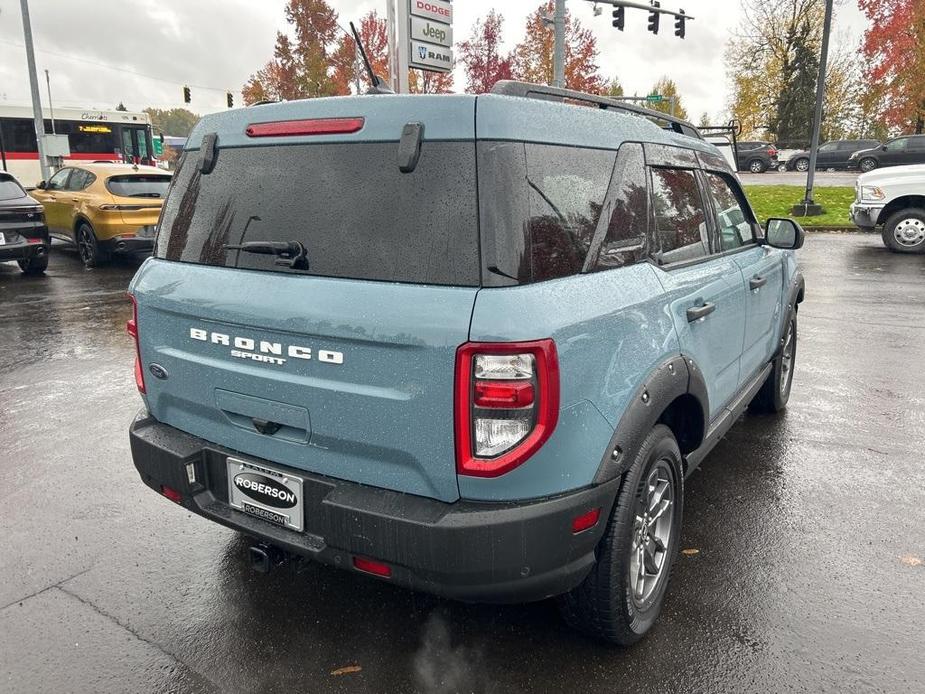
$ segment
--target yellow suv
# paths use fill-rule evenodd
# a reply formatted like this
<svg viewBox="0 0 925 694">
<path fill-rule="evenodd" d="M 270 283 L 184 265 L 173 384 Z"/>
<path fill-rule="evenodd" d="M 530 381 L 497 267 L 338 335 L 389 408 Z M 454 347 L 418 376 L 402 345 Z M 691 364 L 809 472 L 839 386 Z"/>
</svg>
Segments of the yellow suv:
<svg viewBox="0 0 925 694">
<path fill-rule="evenodd" d="M 155 228 L 172 175 L 156 167 L 101 163 L 66 167 L 59 170 L 47 181 L 42 181 L 32 194 L 44 207 L 50 235 L 76 244 L 81 259 L 88 268 L 108 261 L 112 253 L 145 252 L 153 248 Z"/>
</svg>

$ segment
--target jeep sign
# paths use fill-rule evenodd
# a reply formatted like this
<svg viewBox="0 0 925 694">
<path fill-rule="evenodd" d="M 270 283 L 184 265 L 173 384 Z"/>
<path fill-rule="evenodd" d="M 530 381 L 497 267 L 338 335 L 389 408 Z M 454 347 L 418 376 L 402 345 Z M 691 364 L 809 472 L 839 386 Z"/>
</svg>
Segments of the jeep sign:
<svg viewBox="0 0 925 694">
<path fill-rule="evenodd" d="M 453 38 L 452 27 L 444 24 L 417 17 L 411 17 L 411 39 L 421 41 L 433 43 L 445 47 L 450 47 L 453 43 Z"/>
<path fill-rule="evenodd" d="M 452 6 L 450 2 L 446 2 L 442 0 L 409 0 L 410 4 L 410 11 L 411 15 L 425 18 L 437 21 L 446 24 L 452 24 Z"/>
</svg>

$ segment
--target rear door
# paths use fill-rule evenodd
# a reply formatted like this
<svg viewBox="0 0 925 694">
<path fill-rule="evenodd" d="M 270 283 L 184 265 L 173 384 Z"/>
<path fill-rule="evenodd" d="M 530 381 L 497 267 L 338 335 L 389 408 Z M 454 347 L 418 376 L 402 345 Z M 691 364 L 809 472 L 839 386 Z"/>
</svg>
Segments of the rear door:
<svg viewBox="0 0 925 694">
<path fill-rule="evenodd" d="M 659 251 L 656 256 L 660 280 L 666 292 L 682 352 L 694 360 L 702 372 L 708 391 L 711 421 L 736 393 L 739 382 L 739 364 L 744 335 L 745 313 L 742 273 L 734 260 L 717 252 L 711 239 L 712 222 L 698 171 L 674 166 L 650 167 L 652 205 Z"/>
<path fill-rule="evenodd" d="M 778 250 L 758 244 L 756 235 L 757 223 L 738 183 L 729 174 L 707 171 L 705 177 L 713 206 L 721 249 L 743 272 L 745 293 L 745 323 L 739 384 L 744 385 L 768 360 L 775 350 L 776 331 L 779 325 L 783 288 L 783 274 L 782 253 Z"/>
<path fill-rule="evenodd" d="M 881 166 L 889 166 L 900 165 L 906 163 L 908 146 L 910 138 L 898 138 L 886 143 L 879 155 L 880 163 Z"/>
<path fill-rule="evenodd" d="M 925 136 L 918 137 L 911 137 L 910 136 L 906 154 L 906 159 L 904 163 L 909 164 L 920 164 L 925 163 Z"/>
<path fill-rule="evenodd" d="M 454 365 L 457 347 L 467 341 L 471 312 L 480 283 L 474 133 L 474 98 L 440 97 L 399 100 L 378 97 L 314 101 L 241 111 L 246 118 L 330 129 L 330 118 L 366 114 L 359 132 L 243 139 L 246 122 L 220 132 L 219 143 L 241 137 L 240 146 L 218 147 L 213 171 L 201 172 L 202 151 L 187 151 L 165 205 L 154 254 L 137 275 L 131 289 L 136 298 L 142 364 L 157 363 L 169 376 L 163 379 L 147 377 L 147 405 L 156 419 L 248 456 L 315 473 L 447 501 L 458 499 L 453 430 Z M 267 241 L 299 242 L 306 250 L 308 269 L 290 268 L 285 259 L 225 247 Z M 399 141 L 405 123 L 424 121 L 426 133 L 417 166 L 404 174 L 399 168 Z"/>
<path fill-rule="evenodd" d="M 817 153 L 817 168 L 824 169 L 835 166 L 839 156 L 839 143 L 836 141 L 821 144 Z"/>
</svg>

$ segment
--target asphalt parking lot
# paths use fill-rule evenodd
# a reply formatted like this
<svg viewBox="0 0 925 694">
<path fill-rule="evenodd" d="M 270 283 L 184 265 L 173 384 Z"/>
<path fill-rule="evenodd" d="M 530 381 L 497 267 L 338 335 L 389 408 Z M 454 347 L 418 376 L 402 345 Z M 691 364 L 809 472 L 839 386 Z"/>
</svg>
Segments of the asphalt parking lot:
<svg viewBox="0 0 925 694">
<path fill-rule="evenodd" d="M 687 483 L 682 548 L 662 617 L 648 638 L 629 651 L 606 647 L 569 632 L 550 603 L 508 607 L 459 605 L 309 563 L 287 564 L 268 576 L 253 573 L 246 562 L 246 541 L 233 532 L 192 515 L 144 488 L 131 463 L 126 427 L 141 403 L 132 378 L 133 347 L 123 328 L 131 310 L 123 292 L 138 263 L 128 261 L 86 272 L 73 253 L 55 247 L 47 278 L 23 279 L 15 265 L 0 264 L 0 529 L 0 690 L 7 692 L 291 691 L 308 692 L 614 692 L 921 691 L 925 670 L 921 652 L 925 607 L 925 369 L 925 257 L 889 254 L 875 234 L 812 235 L 801 254 L 807 282 L 793 394 L 788 412 L 778 417 L 745 416 Z"/>
</svg>

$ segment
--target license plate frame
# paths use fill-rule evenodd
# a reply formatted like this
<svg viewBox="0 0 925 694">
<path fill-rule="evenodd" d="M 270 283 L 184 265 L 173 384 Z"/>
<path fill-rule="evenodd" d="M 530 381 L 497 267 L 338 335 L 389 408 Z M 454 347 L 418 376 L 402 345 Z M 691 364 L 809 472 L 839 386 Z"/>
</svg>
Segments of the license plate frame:
<svg viewBox="0 0 925 694">
<path fill-rule="evenodd" d="M 273 466 L 229 456 L 226 460 L 229 505 L 237 510 L 295 532 L 302 532 L 304 528 L 304 479 L 298 476 L 278 469 Z"/>
</svg>

